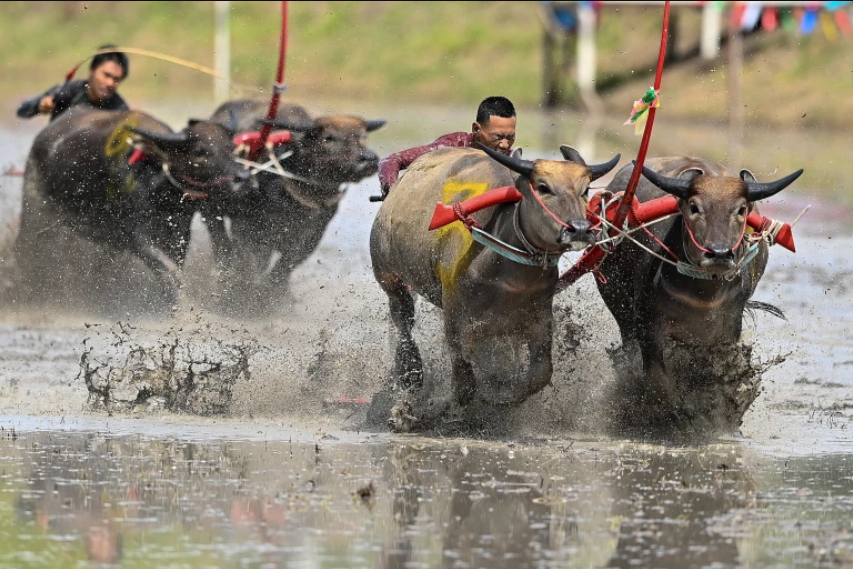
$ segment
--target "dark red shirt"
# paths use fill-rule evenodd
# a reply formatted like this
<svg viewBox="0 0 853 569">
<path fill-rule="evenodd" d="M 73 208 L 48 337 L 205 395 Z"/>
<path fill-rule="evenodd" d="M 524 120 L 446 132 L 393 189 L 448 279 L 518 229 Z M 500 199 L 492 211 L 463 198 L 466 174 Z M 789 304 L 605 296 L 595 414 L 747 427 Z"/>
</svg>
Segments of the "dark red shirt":
<svg viewBox="0 0 853 569">
<path fill-rule="evenodd" d="M 474 139 L 474 134 L 469 132 L 455 132 L 440 137 L 433 142 L 427 145 L 413 148 L 389 155 L 379 162 L 379 178 L 382 191 L 387 193 L 390 188 L 398 179 L 400 170 L 408 168 L 417 158 L 434 150 L 446 147 L 472 147 Z"/>
</svg>

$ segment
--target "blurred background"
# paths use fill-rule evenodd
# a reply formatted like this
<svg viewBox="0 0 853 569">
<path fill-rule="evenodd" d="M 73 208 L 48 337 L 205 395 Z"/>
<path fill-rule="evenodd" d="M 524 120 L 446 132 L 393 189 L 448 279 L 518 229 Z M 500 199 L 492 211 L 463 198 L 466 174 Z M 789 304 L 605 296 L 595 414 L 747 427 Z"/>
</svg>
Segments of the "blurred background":
<svg viewBox="0 0 853 569">
<path fill-rule="evenodd" d="M 578 143 L 584 152 L 608 154 L 614 141 L 623 153 L 635 144 L 630 127 L 620 127 L 633 103 L 652 83 L 661 27 L 663 2 L 291 2 L 285 99 L 305 104 L 311 112 L 381 113 L 391 123 L 374 137 L 380 151 L 392 152 L 410 143 L 425 143 L 446 132 L 469 128 L 478 101 L 491 94 L 506 95 L 520 108 L 519 144 L 556 151 L 558 142 Z M 815 188 L 825 192 L 840 189 L 845 180 L 831 165 L 845 161 L 845 144 L 835 135 L 853 126 L 853 31 L 850 2 L 673 2 L 670 46 L 663 80 L 661 121 L 674 124 L 656 132 L 651 152 L 689 151 L 705 157 L 776 170 L 762 160 L 766 155 L 826 166 L 820 176 L 810 178 Z M 130 78 L 119 89 L 129 104 L 180 124 L 188 115 L 207 116 L 219 99 L 249 96 L 267 98 L 274 78 L 280 27 L 279 4 L 266 2 L 3 2 L 0 6 L 0 53 L 4 54 L 0 85 L 0 123 L 27 133 L 39 129 L 44 120 L 18 121 L 13 112 L 20 101 L 62 81 L 66 72 L 104 43 L 157 51 L 230 73 L 231 89 L 216 91 L 214 77 L 161 60 L 132 54 Z M 23 158 L 17 143 L 0 157 L 4 165 Z M 819 146 L 802 132 L 822 132 Z"/>
</svg>

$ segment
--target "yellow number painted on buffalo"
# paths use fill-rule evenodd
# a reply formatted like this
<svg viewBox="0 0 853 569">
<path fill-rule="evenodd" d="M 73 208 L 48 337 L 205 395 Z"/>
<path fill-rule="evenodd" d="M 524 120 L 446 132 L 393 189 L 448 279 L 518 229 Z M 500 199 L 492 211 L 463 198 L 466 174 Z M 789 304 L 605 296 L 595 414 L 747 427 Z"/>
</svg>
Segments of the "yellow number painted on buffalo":
<svg viewBox="0 0 853 569">
<path fill-rule="evenodd" d="M 444 289 L 451 290 L 456 287 L 459 278 L 469 267 L 473 259 L 473 239 L 470 233 L 461 222 L 457 221 L 448 225 L 436 230 L 436 238 L 439 250 L 444 251 L 456 244 L 455 253 L 450 264 L 446 267 L 439 261 L 435 268 L 435 272 Z M 480 183 L 460 182 L 451 178 L 443 187 L 443 203 L 448 204 L 460 202 L 485 193 L 489 188 L 489 183 Z"/>
</svg>

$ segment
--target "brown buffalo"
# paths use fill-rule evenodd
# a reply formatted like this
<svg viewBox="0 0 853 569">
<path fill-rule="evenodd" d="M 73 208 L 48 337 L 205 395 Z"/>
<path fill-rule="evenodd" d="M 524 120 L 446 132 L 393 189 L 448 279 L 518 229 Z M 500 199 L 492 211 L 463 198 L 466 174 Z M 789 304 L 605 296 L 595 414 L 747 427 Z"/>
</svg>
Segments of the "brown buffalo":
<svg viewBox="0 0 853 569">
<path fill-rule="evenodd" d="M 606 164 L 588 166 L 574 149 L 564 146 L 560 148 L 567 161 L 527 160 L 474 149 L 439 149 L 420 158 L 407 170 L 383 202 L 372 228 L 370 247 L 375 277 L 389 298 L 391 317 L 399 334 L 395 355 L 394 378 L 400 388 L 420 389 L 424 375 L 420 354 L 412 336 L 415 313 L 410 287 L 444 312 L 445 336 L 451 352 L 453 397 L 459 406 L 471 402 L 477 393 L 489 403 L 519 403 L 549 384 L 552 374 L 552 302 L 558 278 L 557 260 L 564 252 L 588 245 L 593 240 L 586 214 L 586 195 L 590 183 L 616 166 L 618 156 Z M 436 202 L 455 203 L 495 188 L 514 185 L 524 197 L 521 201 L 477 212 L 473 218 L 487 232 L 534 258 L 535 265 L 520 264 L 478 244 L 459 221 L 431 233 L 428 228 Z M 514 354 L 529 353 L 528 373 L 519 382 L 501 364 L 500 342 L 507 342 Z M 536 199 L 534 191 L 556 217 L 552 217 Z M 474 365 L 484 375 L 478 383 Z M 510 358 L 516 363 L 525 356 Z"/>
<path fill-rule="evenodd" d="M 662 256 L 687 263 L 680 269 L 653 256 L 626 239 L 601 265 L 600 293 L 619 326 L 625 351 L 630 357 L 641 355 L 643 374 L 627 381 L 621 419 L 631 425 L 675 425 L 686 430 L 735 428 L 757 393 L 757 380 L 742 377 L 723 383 L 709 380 L 710 368 L 733 355 L 741 336 L 743 313 L 764 272 L 768 257 L 768 245 L 763 240 L 751 245 L 745 224 L 748 213 L 755 208 L 754 202 L 771 196 L 787 187 L 801 174 L 802 170 L 772 183 L 758 183 L 750 172 L 742 169 L 737 176 L 711 161 L 685 157 L 649 159 L 636 194 L 641 203 L 669 193 L 677 197 L 681 215 L 649 227 L 657 241 L 639 231 L 637 240 Z M 686 372 L 667 368 L 665 355 L 680 346 L 691 351 Z M 606 189 L 615 193 L 625 189 L 633 167 L 621 169 Z"/>
<path fill-rule="evenodd" d="M 244 199 L 229 205 L 225 213 L 230 221 L 230 238 L 226 236 L 224 222 L 211 229 L 219 256 L 226 259 L 234 288 L 240 292 L 241 299 L 251 300 L 250 307 L 263 308 L 268 302 L 285 297 L 291 272 L 311 255 L 318 245 L 329 223 L 337 212 L 346 184 L 357 182 L 376 173 L 378 166 L 378 156 L 365 146 L 367 134 L 381 127 L 385 121 L 339 115 L 311 118 L 305 109 L 297 105 L 283 105 L 272 123 L 276 129 L 290 130 L 293 135 L 293 143 L 275 150 L 283 174 L 261 170 L 256 175 L 257 189 L 247 193 Z M 224 122 L 234 113 L 239 129 L 258 130 L 266 113 L 266 103 L 243 100 L 226 103 L 215 112 L 211 119 Z M 268 270 L 275 252 L 282 257 Z M 265 153 L 258 159 L 265 163 L 270 157 Z"/>
</svg>

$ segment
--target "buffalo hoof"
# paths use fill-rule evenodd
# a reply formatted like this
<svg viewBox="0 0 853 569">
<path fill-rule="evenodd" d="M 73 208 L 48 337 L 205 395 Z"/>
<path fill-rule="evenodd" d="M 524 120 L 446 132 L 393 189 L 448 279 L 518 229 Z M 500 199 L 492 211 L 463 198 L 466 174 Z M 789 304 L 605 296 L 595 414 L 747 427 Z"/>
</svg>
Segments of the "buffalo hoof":
<svg viewBox="0 0 853 569">
<path fill-rule="evenodd" d="M 452 406 L 451 399 L 428 399 L 420 402 L 411 400 L 403 397 L 392 409 L 387 423 L 392 432 L 399 433 L 406 433 L 424 431 L 440 425 Z"/>
</svg>

